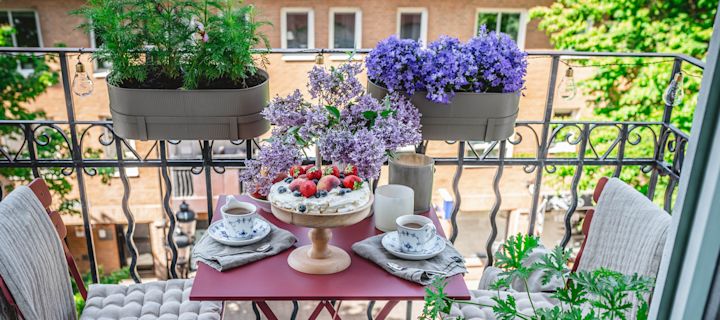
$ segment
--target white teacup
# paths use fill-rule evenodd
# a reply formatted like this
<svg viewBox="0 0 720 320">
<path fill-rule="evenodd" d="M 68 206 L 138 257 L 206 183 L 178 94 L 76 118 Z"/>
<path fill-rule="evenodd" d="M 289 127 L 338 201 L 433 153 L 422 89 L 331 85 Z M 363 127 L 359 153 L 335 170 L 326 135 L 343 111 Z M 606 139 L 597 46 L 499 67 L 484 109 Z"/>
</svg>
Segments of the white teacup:
<svg viewBox="0 0 720 320">
<path fill-rule="evenodd" d="M 436 228 L 431 219 L 423 216 L 415 215 L 406 215 L 397 218 L 396 220 L 399 242 L 400 240 L 400 251 L 408 253 L 417 253 L 421 251 L 426 243 L 432 240 L 436 235 Z"/>
<path fill-rule="evenodd" d="M 250 239 L 253 235 L 253 228 L 255 220 L 257 217 L 257 210 L 256 206 L 250 203 L 239 201 L 233 197 L 229 197 L 227 203 L 221 207 L 221 210 L 223 218 L 223 224 L 230 236 L 243 239 Z"/>
</svg>

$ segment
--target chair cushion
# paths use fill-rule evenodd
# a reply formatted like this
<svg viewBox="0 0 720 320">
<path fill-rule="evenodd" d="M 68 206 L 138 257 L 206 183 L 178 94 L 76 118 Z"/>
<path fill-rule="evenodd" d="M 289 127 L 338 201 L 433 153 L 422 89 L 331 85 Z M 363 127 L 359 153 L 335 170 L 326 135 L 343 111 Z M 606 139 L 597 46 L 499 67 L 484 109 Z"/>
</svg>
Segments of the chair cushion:
<svg viewBox="0 0 720 320">
<path fill-rule="evenodd" d="M 496 319 L 492 309 L 496 302 L 491 299 L 498 295 L 498 291 L 486 290 L 470 290 L 471 302 L 480 304 L 484 306 L 457 303 L 452 306 L 450 316 L 456 318 L 461 316 L 466 320 L 492 320 Z M 517 309 L 520 312 L 527 315 L 532 315 L 533 311 L 527 292 L 516 292 L 500 291 L 499 294 L 504 299 L 507 295 L 511 295 L 516 299 Z M 553 308 L 558 302 L 550 297 L 551 293 L 530 293 L 534 305 L 536 309 L 545 308 Z"/>
<path fill-rule="evenodd" d="M 154 319 L 171 320 L 220 320 L 222 307 L 220 302 L 204 301 L 190 301 L 189 296 L 192 286 L 193 280 L 176 279 L 173 280 L 134 284 L 128 286 L 122 285 L 110 285 L 102 284 L 90 286 L 86 304 L 80 319 L 131 319 L 150 320 Z"/>
</svg>

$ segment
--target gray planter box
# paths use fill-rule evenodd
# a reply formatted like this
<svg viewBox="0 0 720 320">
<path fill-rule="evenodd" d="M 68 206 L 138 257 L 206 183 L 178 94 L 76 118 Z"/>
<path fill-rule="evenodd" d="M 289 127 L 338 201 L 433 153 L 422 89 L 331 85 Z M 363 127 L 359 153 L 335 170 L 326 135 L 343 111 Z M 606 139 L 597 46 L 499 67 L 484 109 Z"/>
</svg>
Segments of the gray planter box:
<svg viewBox="0 0 720 320">
<path fill-rule="evenodd" d="M 503 140 L 511 136 L 514 132 L 515 124 L 519 110 L 519 101 L 520 95 L 516 93 L 481 93 L 457 92 L 450 104 L 443 104 L 435 103 L 425 98 L 427 92 L 417 92 L 411 96 L 411 102 L 417 107 L 421 114 L 422 134 L 424 140 L 492 141 Z M 387 89 L 368 80 L 368 93 L 378 99 L 382 99 L 388 93 Z"/>
<path fill-rule="evenodd" d="M 116 87 L 108 84 L 110 107 L 115 132 L 123 138 L 141 140 L 235 140 L 255 138 L 268 131 L 271 125 L 260 113 L 269 103 L 269 79 L 266 72 L 260 71 L 268 79 L 260 85 L 245 89 L 217 89 L 195 90 L 169 89 L 132 89 Z"/>
</svg>

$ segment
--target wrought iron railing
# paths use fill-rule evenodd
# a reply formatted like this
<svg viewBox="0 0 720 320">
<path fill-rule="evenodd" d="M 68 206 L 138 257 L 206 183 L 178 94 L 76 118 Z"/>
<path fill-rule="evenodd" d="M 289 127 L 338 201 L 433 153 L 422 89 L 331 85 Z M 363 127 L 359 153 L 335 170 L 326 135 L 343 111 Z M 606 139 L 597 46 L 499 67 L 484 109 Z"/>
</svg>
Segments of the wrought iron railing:
<svg viewBox="0 0 720 320">
<path fill-rule="evenodd" d="M 579 193 L 578 186 L 585 166 L 598 166 L 614 168 L 613 175 L 618 177 L 624 166 L 637 166 L 650 176 L 648 182 L 648 197 L 655 199 L 660 177 L 667 177 L 667 186 L 662 194 L 665 209 L 670 211 L 673 197 L 680 175 L 685 149 L 690 137 L 671 123 L 673 106 L 663 105 L 662 119 L 657 121 L 617 122 L 589 121 L 553 121 L 553 110 L 558 70 L 562 57 L 627 57 L 647 59 L 664 59 L 673 62 L 672 75 L 680 71 L 685 63 L 702 70 L 705 64 L 697 59 L 678 54 L 529 51 L 529 57 L 547 57 L 550 61 L 546 99 L 543 107 L 542 120 L 518 121 L 515 135 L 507 140 L 493 142 L 480 153 L 465 141 L 446 142 L 457 145 L 457 157 L 434 157 L 438 166 L 457 166 L 452 182 L 454 205 L 450 218 L 452 229 L 450 240 L 454 241 L 458 235 L 457 217 L 462 199 L 459 184 L 465 166 L 480 166 L 496 168 L 492 184 L 495 200 L 489 214 L 491 230 L 486 246 L 488 266 L 493 264 L 492 246 L 498 235 L 497 218 L 503 198 L 499 187 L 506 167 L 521 167 L 525 173 L 534 175 L 530 209 L 529 233 L 534 233 L 538 213 L 541 209 L 541 189 L 544 175 L 554 173 L 559 165 L 575 167 L 570 186 L 571 202 L 564 216 L 565 231 L 560 244 L 567 245 L 571 235 L 571 219 L 577 208 Z M 258 146 L 257 140 L 231 141 L 236 145 L 246 147 L 245 158 L 213 157 L 212 151 L 213 141 L 199 141 L 202 157 L 195 159 L 177 159 L 169 156 L 168 147 L 180 141 L 154 141 L 149 149 L 141 153 L 126 140 L 114 134 L 112 121 L 78 121 L 70 84 L 71 74 L 68 67 L 69 56 L 93 51 L 74 48 L 0 48 L 0 54 L 44 54 L 58 57 L 65 102 L 66 120 L 0 120 L 0 127 L 14 127 L 24 135 L 21 147 L 13 149 L 7 146 L 0 146 L 0 168 L 30 168 L 35 177 L 42 177 L 41 170 L 56 169 L 64 176 L 75 176 L 92 278 L 97 281 L 97 269 L 85 176 L 96 176 L 101 169 L 113 168 L 118 172 L 123 188 L 121 206 L 128 225 L 125 237 L 131 259 L 130 268 L 133 279 L 140 282 L 137 272 L 137 252 L 133 239 L 135 219 L 129 203 L 131 190 L 126 167 L 158 168 L 163 182 L 162 206 L 168 225 L 165 242 L 171 253 L 170 276 L 177 277 L 177 247 L 173 238 L 176 220 L 170 204 L 172 195 L 188 195 L 193 187 L 186 185 L 193 175 L 205 175 L 208 219 L 213 216 L 211 173 L 224 173 L 226 167 L 244 167 L 244 161 L 252 157 Z M 91 144 L 88 131 L 102 130 L 98 143 L 116 150 L 114 160 L 85 156 L 84 149 Z M 38 148 L 48 144 L 53 135 L 67 152 L 64 158 L 38 158 Z M 548 154 L 549 146 L 561 141 L 578 149 L 573 156 L 557 156 Z M 531 144 L 536 151 L 530 156 L 506 156 L 506 147 L 521 144 Z M 642 141 L 649 142 L 653 149 L 651 155 L 640 157 L 627 157 L 627 148 L 640 146 Z M 602 130 L 616 132 L 615 137 L 602 152 L 592 135 Z M 342 50 L 313 49 L 309 50 L 272 49 L 269 54 L 322 53 L 343 53 Z M 421 153 L 427 149 L 428 141 L 416 147 Z M 357 50 L 362 54 L 369 50 Z"/>
</svg>

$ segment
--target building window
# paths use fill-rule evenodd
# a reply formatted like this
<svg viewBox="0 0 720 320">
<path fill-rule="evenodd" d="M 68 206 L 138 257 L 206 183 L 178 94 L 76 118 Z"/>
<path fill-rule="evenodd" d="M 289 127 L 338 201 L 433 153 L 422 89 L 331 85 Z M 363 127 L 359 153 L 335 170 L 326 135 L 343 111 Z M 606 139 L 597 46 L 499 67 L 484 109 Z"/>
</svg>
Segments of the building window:
<svg viewBox="0 0 720 320">
<path fill-rule="evenodd" d="M 23 10 L 16 10 L 6 11 L 0 10 L 0 26 L 4 26 L 8 25 L 16 31 L 6 39 L 5 43 L 15 47 L 41 47 L 43 46 L 38 17 L 35 11 Z M 28 63 L 19 66 L 20 72 L 24 74 L 29 74 L 34 68 L 32 64 Z"/>
<path fill-rule="evenodd" d="M 110 61 L 99 59 L 94 59 L 94 73 L 96 77 L 102 77 L 106 76 L 110 69 L 112 65 Z M 91 48 L 98 48 L 102 46 L 103 42 L 101 38 L 91 29 L 89 34 L 90 38 Z"/>
<path fill-rule="evenodd" d="M 397 25 L 397 34 L 402 39 L 411 39 L 420 41 L 425 45 L 427 42 L 427 10 L 424 8 L 398 8 Z"/>
<path fill-rule="evenodd" d="M 525 11 L 506 11 L 494 10 L 478 9 L 475 27 L 475 34 L 478 35 L 481 26 L 485 25 L 488 31 L 502 32 L 508 35 L 517 42 L 520 47 L 524 47 L 525 34 L 526 30 L 526 23 L 527 19 Z"/>
<path fill-rule="evenodd" d="M 281 11 L 281 40 L 282 48 L 299 49 L 305 49 L 314 48 L 314 17 L 313 10 L 308 8 L 283 8 Z"/>
<path fill-rule="evenodd" d="M 359 9 L 353 8 L 330 8 L 330 29 L 329 44 L 330 48 L 341 49 L 355 49 L 361 47 L 362 23 L 361 12 Z"/>
</svg>

